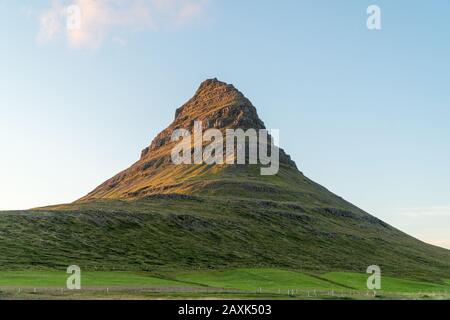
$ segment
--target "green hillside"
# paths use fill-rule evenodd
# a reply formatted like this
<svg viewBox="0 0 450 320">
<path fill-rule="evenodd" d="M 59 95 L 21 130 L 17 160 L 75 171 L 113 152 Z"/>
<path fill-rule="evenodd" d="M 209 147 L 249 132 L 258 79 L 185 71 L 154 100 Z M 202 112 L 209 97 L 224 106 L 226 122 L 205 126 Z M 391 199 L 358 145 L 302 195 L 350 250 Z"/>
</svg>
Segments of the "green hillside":
<svg viewBox="0 0 450 320">
<path fill-rule="evenodd" d="M 274 176 L 261 176 L 259 165 L 176 165 L 171 162 L 172 132 L 180 127 L 191 131 L 194 121 L 202 120 L 206 127 L 221 130 L 232 128 L 265 128 L 251 102 L 234 87 L 213 78 L 201 84 L 194 97 L 176 111 L 174 122 L 157 136 L 135 164 L 106 181 L 84 197 L 74 203 L 24 211 L 0 212 L 0 270 L 65 270 L 69 265 L 76 264 L 86 271 L 146 271 L 156 274 L 180 274 L 238 268 L 281 269 L 318 275 L 334 272 L 364 273 L 369 265 L 380 265 L 383 275 L 407 279 L 440 283 L 445 279 L 450 279 L 450 251 L 426 244 L 400 231 L 351 204 L 303 175 L 287 153 L 280 149 L 280 171 Z M 285 274 L 287 282 L 299 278 L 293 274 Z"/>
<path fill-rule="evenodd" d="M 283 168 L 279 175 L 289 175 L 291 180 L 287 183 L 272 177 L 259 182 L 259 191 L 253 194 L 254 186 L 251 179 L 244 179 L 254 168 L 248 170 L 225 170 L 220 174 L 206 174 L 201 183 L 208 184 L 221 178 L 230 182 L 221 184 L 220 189 L 208 188 L 196 195 L 158 195 L 139 200 L 98 200 L 26 211 L 0 212 L 0 269 L 15 270 L 49 268 L 62 269 L 74 263 L 86 270 L 143 270 L 160 272 L 206 269 L 254 267 L 279 268 L 320 273 L 331 271 L 365 272 L 367 266 L 375 264 L 382 268 L 383 274 L 418 279 L 437 281 L 450 278 L 450 251 L 423 243 L 401 232 L 351 205 L 298 173 L 287 172 L 291 168 Z M 283 183 L 287 184 L 280 200 L 267 200 L 274 191 L 281 188 Z M 235 192 L 241 188 L 242 197 L 237 197 Z M 186 185 L 199 181 L 198 176 Z"/>
</svg>

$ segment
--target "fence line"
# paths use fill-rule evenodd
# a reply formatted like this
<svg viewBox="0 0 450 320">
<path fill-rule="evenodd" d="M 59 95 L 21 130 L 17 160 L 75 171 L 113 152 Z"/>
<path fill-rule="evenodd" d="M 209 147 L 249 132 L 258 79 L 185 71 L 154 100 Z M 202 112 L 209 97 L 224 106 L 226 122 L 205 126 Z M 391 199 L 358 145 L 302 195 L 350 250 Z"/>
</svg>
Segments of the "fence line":
<svg viewBox="0 0 450 320">
<path fill-rule="evenodd" d="M 258 288 L 254 290 L 244 290 L 221 288 L 175 287 L 158 287 L 144 286 L 140 287 L 128 286 L 112 286 L 84 287 L 80 290 L 69 290 L 63 287 L 0 287 L 0 294 L 53 294 L 68 295 L 76 293 L 95 293 L 118 294 L 130 293 L 141 294 L 174 294 L 178 293 L 193 294 L 205 294 L 209 295 L 222 294 L 257 295 L 267 296 L 268 295 L 292 297 L 302 297 L 312 299 L 323 297 L 331 297 L 336 299 L 350 297 L 356 297 L 375 298 L 387 295 L 392 296 L 411 296 L 434 297 L 450 297 L 450 292 L 446 291 L 431 291 L 409 292 L 391 292 L 379 291 L 357 290 L 347 289 L 349 290 L 336 290 L 334 289 L 324 290 L 286 289 L 279 289 L 275 290 L 271 289 Z"/>
</svg>

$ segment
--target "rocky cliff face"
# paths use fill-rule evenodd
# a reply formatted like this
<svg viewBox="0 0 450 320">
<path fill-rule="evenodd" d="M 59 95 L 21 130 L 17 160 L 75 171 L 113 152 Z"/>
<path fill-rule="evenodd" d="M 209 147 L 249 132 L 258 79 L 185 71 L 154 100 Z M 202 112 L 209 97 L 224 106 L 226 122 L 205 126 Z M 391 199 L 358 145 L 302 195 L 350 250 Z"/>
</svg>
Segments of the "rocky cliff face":
<svg viewBox="0 0 450 320">
<path fill-rule="evenodd" d="M 170 143 L 172 133 L 175 129 L 182 128 L 186 129 L 192 132 L 195 121 L 202 121 L 203 126 L 203 130 L 215 128 L 221 130 L 229 128 L 240 128 L 246 130 L 252 128 L 257 130 L 261 129 L 265 129 L 264 123 L 259 119 L 256 108 L 252 104 L 246 97 L 231 84 L 227 84 L 216 79 L 209 79 L 202 83 L 193 98 L 176 110 L 174 122 L 167 128 L 157 135 L 149 147 L 143 150 L 142 157 L 146 157 L 149 153 Z"/>
<path fill-rule="evenodd" d="M 140 160 L 126 170 L 115 176 L 101 185 L 81 200 L 87 200 L 99 198 L 127 198 L 142 195 L 165 193 L 177 191 L 183 193 L 181 186 L 183 179 L 167 174 L 167 170 L 175 170 L 174 165 L 171 161 L 171 151 L 177 142 L 170 141 L 174 130 L 182 128 L 192 133 L 195 121 L 202 121 L 203 130 L 212 129 L 218 129 L 223 132 L 227 129 L 266 129 L 263 121 L 258 117 L 257 110 L 247 98 L 231 84 L 227 84 L 216 79 L 209 79 L 202 83 L 193 97 L 176 111 L 174 122 L 156 136 L 149 146 L 142 151 Z M 295 168 L 295 164 L 284 151 L 280 148 L 280 163 Z M 185 174 L 177 170 L 179 177 Z M 174 184 L 175 179 L 179 182 Z"/>
</svg>

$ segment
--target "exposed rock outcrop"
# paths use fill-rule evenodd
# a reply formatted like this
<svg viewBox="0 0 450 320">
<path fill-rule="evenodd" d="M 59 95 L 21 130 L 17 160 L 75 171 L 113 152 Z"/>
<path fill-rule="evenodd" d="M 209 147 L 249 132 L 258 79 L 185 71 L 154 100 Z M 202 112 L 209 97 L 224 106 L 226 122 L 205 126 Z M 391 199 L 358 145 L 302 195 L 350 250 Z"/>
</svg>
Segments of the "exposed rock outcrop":
<svg viewBox="0 0 450 320">
<path fill-rule="evenodd" d="M 154 138 L 150 145 L 141 152 L 140 160 L 129 168 L 105 182 L 81 200 L 87 200 L 99 198 L 119 198 L 142 197 L 151 194 L 172 193 L 176 191 L 185 193 L 187 188 L 183 188 L 183 181 L 168 172 L 175 170 L 174 165 L 171 161 L 171 151 L 176 142 L 170 141 L 174 130 L 182 128 L 192 132 L 196 121 L 202 121 L 203 130 L 212 129 L 220 129 L 223 133 L 227 129 L 253 129 L 257 130 L 266 129 L 264 123 L 259 117 L 256 109 L 249 100 L 238 90 L 234 86 L 215 79 L 209 79 L 202 83 L 193 97 L 182 106 L 176 110 L 174 121 Z M 279 160 L 282 164 L 296 168 L 295 162 L 280 148 Z M 185 175 L 180 171 L 179 176 Z"/>
</svg>

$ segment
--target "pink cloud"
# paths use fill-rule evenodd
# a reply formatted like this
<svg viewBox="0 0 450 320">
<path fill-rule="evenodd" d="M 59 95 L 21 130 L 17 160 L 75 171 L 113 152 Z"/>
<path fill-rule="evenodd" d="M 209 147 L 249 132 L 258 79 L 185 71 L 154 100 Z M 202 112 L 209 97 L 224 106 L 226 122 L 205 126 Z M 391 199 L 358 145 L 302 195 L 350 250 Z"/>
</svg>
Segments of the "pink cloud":
<svg viewBox="0 0 450 320">
<path fill-rule="evenodd" d="M 39 14 L 39 31 L 37 39 L 41 44 L 58 39 L 64 38 L 71 48 L 98 48 L 107 39 L 114 41 L 119 38 L 115 33 L 126 31 L 153 31 L 173 25 L 177 26 L 184 25 L 201 17 L 207 4 L 207 0 L 74 0 L 70 2 L 66 0 L 52 0 L 50 7 Z M 67 20 L 69 16 L 67 10 L 70 5 L 74 5 L 79 8 L 80 18 L 80 28 L 67 28 Z M 126 44 L 126 39 L 120 36 L 120 45 Z"/>
<path fill-rule="evenodd" d="M 206 4 L 205 0 L 201 1 L 194 2 L 190 1 L 186 1 L 177 14 L 176 21 L 177 25 L 182 25 L 188 23 L 197 17 L 203 14 L 203 10 L 204 10 Z"/>
</svg>

